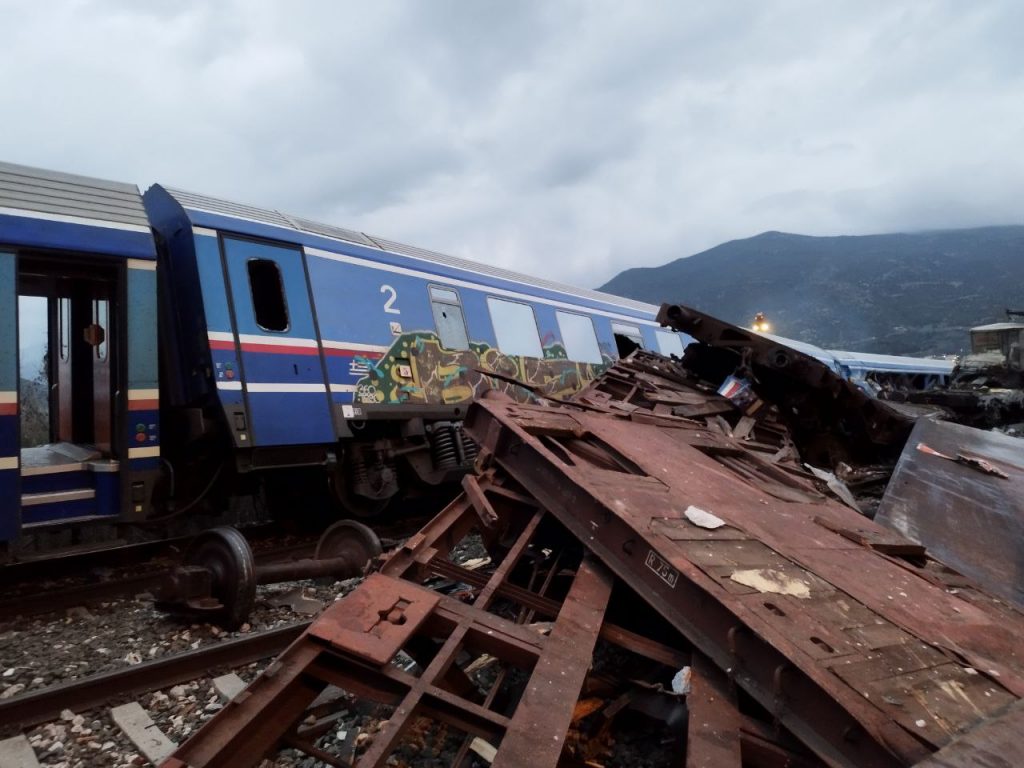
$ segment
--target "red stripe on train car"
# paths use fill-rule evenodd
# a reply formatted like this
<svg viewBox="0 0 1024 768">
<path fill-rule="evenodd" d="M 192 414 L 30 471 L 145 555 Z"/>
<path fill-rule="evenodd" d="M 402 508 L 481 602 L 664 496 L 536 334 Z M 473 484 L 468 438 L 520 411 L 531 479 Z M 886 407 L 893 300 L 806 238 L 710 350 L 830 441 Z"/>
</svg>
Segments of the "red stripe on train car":
<svg viewBox="0 0 1024 768">
<path fill-rule="evenodd" d="M 235 350 L 235 344 L 233 341 L 221 340 L 210 340 L 209 343 L 211 349 L 226 350 Z"/>
<path fill-rule="evenodd" d="M 0 403 L 0 416 L 5 416 L 16 415 L 18 412 L 18 403 Z"/>
<path fill-rule="evenodd" d="M 159 409 L 159 399 L 137 399 L 129 401 L 129 411 L 155 410 Z"/>
</svg>

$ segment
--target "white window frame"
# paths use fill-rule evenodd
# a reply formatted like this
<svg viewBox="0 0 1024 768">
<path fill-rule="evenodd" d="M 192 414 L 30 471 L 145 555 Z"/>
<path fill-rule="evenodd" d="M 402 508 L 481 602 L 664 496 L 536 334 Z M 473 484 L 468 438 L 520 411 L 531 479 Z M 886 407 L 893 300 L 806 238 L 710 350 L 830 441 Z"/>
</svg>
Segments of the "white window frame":
<svg viewBox="0 0 1024 768">
<path fill-rule="evenodd" d="M 504 354 L 511 356 L 518 356 L 542 359 L 544 354 L 534 307 L 530 304 L 523 302 L 513 301 L 488 295 L 487 300 L 488 312 L 490 317 L 498 349 Z M 494 307 L 503 305 L 524 307 L 529 310 L 532 320 L 533 335 L 527 340 L 532 343 L 524 345 L 518 344 L 518 339 L 513 342 L 513 338 L 495 321 Z M 521 321 L 525 323 L 525 314 Z M 506 343 L 502 343 L 503 335 Z"/>
<path fill-rule="evenodd" d="M 596 330 L 592 317 L 582 313 L 556 310 L 556 321 L 564 349 L 569 360 L 576 362 L 595 364 L 599 364 L 603 362 Z M 579 318 L 586 321 L 589 325 L 591 338 L 587 340 L 587 346 L 592 339 L 593 344 L 592 348 L 584 351 L 592 354 L 577 355 L 570 351 L 566 333 L 561 322 L 563 317 Z M 582 350 L 574 350 L 578 353 Z"/>
</svg>

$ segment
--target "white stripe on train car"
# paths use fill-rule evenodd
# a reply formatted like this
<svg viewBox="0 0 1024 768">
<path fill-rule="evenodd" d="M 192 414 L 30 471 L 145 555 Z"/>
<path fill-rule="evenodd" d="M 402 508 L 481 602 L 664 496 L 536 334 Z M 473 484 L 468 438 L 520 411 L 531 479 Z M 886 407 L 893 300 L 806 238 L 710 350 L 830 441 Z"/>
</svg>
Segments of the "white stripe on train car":
<svg viewBox="0 0 1024 768">
<path fill-rule="evenodd" d="M 238 338 L 241 343 L 258 344 L 273 346 L 283 346 L 306 347 L 313 348 L 317 347 L 317 343 L 316 339 L 289 337 L 282 337 L 266 336 L 254 334 L 239 334 Z"/>
<path fill-rule="evenodd" d="M 242 391 L 242 383 L 239 381 L 217 381 L 217 387 L 219 390 L 234 391 Z"/>
<path fill-rule="evenodd" d="M 19 217 L 54 221 L 66 223 L 150 234 L 150 228 L 147 226 L 118 222 L 98 220 L 86 217 L 81 217 L 66 215 L 0 207 L 0 215 L 7 215 Z"/>
<path fill-rule="evenodd" d="M 277 383 L 245 382 L 245 388 L 248 392 L 255 393 L 326 393 L 327 390 L 325 384 L 301 383 Z"/>
<path fill-rule="evenodd" d="M 159 389 L 141 389 L 128 389 L 128 397 L 129 401 L 136 400 L 154 400 L 159 399 Z"/>
<path fill-rule="evenodd" d="M 0 457 L 0 470 L 14 470 L 19 468 L 19 456 L 11 456 L 9 457 Z"/>
<path fill-rule="evenodd" d="M 481 291 L 487 294 L 512 298 L 522 301 L 538 303 L 574 311 L 578 313 L 590 313 L 658 328 L 662 326 L 656 321 L 618 313 L 536 296 L 531 294 L 503 289 L 450 277 L 378 262 L 306 246 L 304 250 L 306 254 L 326 259 L 435 282 Z"/>
<path fill-rule="evenodd" d="M 391 348 L 385 345 L 377 345 L 343 341 L 325 340 L 322 344 L 323 348 L 334 349 L 342 349 L 346 350 L 385 353 Z"/>
<path fill-rule="evenodd" d="M 208 331 L 207 334 L 208 340 L 213 341 L 222 341 L 234 343 L 236 338 L 232 332 Z"/>
<path fill-rule="evenodd" d="M 151 260 L 128 258 L 127 261 L 127 268 L 148 271 L 155 271 L 157 267 L 156 260 Z"/>
<path fill-rule="evenodd" d="M 217 230 L 197 226 L 193 226 L 192 231 L 194 236 L 201 236 L 218 237 L 218 234 Z"/>
<path fill-rule="evenodd" d="M 13 404 L 18 402 L 17 391 L 0 391 L 0 404 Z"/>
<path fill-rule="evenodd" d="M 128 455 L 129 459 L 133 459 L 159 457 L 160 453 L 160 446 L 148 446 L 146 447 L 129 448 Z"/>
<path fill-rule="evenodd" d="M 333 393 L 353 393 L 357 391 L 357 386 L 353 384 L 338 384 L 332 383 L 329 390 Z"/>
</svg>

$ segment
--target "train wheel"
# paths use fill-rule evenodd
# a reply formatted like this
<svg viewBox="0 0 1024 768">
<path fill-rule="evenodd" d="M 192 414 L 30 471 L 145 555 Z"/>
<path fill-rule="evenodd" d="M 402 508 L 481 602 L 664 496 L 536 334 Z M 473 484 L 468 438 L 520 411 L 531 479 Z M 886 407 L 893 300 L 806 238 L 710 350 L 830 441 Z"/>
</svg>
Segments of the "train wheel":
<svg viewBox="0 0 1024 768">
<path fill-rule="evenodd" d="M 184 554 L 183 564 L 203 567 L 212 573 L 212 594 L 223 606 L 220 617 L 225 626 L 234 629 L 241 625 L 249 616 L 255 603 L 257 581 L 254 559 L 247 540 L 236 528 L 223 526 L 208 530 L 198 535 L 189 545 Z"/>
<path fill-rule="evenodd" d="M 349 577 L 361 574 L 366 564 L 382 553 L 382 546 L 378 537 L 368 526 L 353 520 L 341 520 L 330 526 L 321 536 L 315 551 L 315 558 L 319 560 L 345 558 L 353 564 L 353 572 Z"/>
</svg>

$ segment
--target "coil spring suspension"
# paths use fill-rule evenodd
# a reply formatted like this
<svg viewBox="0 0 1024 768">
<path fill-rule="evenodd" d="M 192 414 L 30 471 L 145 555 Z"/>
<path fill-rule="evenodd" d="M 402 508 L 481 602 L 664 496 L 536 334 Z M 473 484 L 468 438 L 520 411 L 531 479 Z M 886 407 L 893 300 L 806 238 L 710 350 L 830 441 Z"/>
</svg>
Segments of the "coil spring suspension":
<svg viewBox="0 0 1024 768">
<path fill-rule="evenodd" d="M 435 422 L 430 429 L 431 451 L 434 466 L 438 469 L 456 469 L 459 465 L 459 452 L 457 444 L 457 436 L 455 427 L 452 422 Z"/>
<path fill-rule="evenodd" d="M 463 431 L 461 422 L 451 422 L 446 421 L 434 423 L 428 426 L 431 446 L 431 453 L 435 469 L 446 470 L 472 466 L 478 454 L 478 447 Z"/>
</svg>

